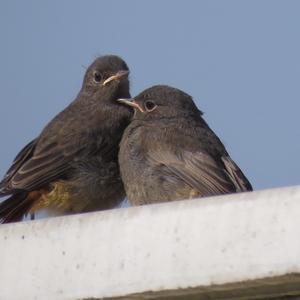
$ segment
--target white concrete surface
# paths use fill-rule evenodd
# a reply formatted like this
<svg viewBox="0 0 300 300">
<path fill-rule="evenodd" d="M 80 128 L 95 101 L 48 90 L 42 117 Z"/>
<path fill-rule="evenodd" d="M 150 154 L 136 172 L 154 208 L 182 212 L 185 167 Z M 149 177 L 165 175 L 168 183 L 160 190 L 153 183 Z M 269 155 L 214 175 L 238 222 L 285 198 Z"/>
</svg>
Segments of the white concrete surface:
<svg viewBox="0 0 300 300">
<path fill-rule="evenodd" d="M 278 296 L 286 294 L 300 294 L 300 187 L 293 187 L 202 199 L 191 200 L 140 207 L 117 209 L 103 212 L 33 221 L 0 226 L 0 299 L 36 299 L 40 300 L 63 299 L 99 299 L 111 297 L 115 300 L 127 295 L 126 299 L 253 299 L 250 297 Z"/>
</svg>

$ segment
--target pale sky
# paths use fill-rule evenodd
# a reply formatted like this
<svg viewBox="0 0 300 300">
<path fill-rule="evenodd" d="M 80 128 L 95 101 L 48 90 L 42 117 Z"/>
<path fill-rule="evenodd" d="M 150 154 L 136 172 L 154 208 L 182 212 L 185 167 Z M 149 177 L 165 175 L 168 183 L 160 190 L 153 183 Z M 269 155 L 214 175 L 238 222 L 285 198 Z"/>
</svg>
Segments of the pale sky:
<svg viewBox="0 0 300 300">
<path fill-rule="evenodd" d="M 237 162 L 256 189 L 295 185 L 300 183 L 300 135 L 299 130 L 300 92 L 300 1 L 221 1 L 139 1 L 23 1 L 1 0 L 0 5 L 0 35 L 1 39 L 0 56 L 0 132 L 1 136 L 0 159 L 0 176 L 2 177 L 16 154 L 25 144 L 35 137 L 48 122 L 73 99 L 79 91 L 86 66 L 99 54 L 118 54 L 126 60 L 131 70 L 131 90 L 133 95 L 154 84 L 168 84 L 179 88 L 193 96 L 199 108 L 205 112 L 205 119 L 225 144 L 233 159 Z"/>
</svg>

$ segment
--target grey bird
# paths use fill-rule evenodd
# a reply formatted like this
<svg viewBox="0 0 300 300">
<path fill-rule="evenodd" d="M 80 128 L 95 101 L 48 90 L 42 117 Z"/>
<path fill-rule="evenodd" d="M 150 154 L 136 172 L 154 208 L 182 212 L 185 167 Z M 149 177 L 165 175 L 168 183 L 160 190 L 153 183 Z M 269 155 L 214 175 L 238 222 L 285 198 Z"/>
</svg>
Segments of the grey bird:
<svg viewBox="0 0 300 300">
<path fill-rule="evenodd" d="M 167 86 L 159 85 L 147 89 L 133 99 L 118 99 L 119 102 L 134 108 L 134 117 L 124 133 L 121 142 L 119 156 L 120 171 L 128 198 L 132 205 L 138 205 L 209 196 L 239 192 L 252 191 L 251 185 L 240 169 L 230 157 L 221 141 L 209 127 L 203 118 L 202 113 L 196 106 L 191 96 L 178 89 Z"/>
<path fill-rule="evenodd" d="M 40 135 L 23 148 L 13 162 L 0 184 L 0 196 L 11 196 L 0 204 L 0 223 L 12 222 L 21 220 L 24 215 L 46 208 L 59 213 L 77 213 L 110 208 L 117 205 L 123 200 L 125 193 L 120 176 L 118 164 L 118 147 L 124 130 L 130 120 L 132 113 L 130 108 L 119 104 L 116 100 L 121 97 L 130 97 L 128 75 L 129 71 L 125 62 L 117 56 L 109 55 L 97 58 L 86 71 L 81 90 L 74 101 L 54 118 L 43 130 Z"/>
</svg>

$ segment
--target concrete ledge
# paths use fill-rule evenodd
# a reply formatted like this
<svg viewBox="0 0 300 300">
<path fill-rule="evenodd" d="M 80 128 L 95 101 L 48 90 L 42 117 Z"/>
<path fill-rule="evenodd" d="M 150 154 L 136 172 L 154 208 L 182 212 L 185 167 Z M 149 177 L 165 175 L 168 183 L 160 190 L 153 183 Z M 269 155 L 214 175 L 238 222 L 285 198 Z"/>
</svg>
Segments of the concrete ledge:
<svg viewBox="0 0 300 300">
<path fill-rule="evenodd" d="M 118 209 L 109 211 L 19 223 L 0 226 L 0 299 L 36 299 L 40 300 L 63 299 L 229 299 L 266 299 L 292 295 L 299 299 L 296 295 L 300 295 L 300 187 L 291 187 L 264 191 L 138 207 Z"/>
</svg>

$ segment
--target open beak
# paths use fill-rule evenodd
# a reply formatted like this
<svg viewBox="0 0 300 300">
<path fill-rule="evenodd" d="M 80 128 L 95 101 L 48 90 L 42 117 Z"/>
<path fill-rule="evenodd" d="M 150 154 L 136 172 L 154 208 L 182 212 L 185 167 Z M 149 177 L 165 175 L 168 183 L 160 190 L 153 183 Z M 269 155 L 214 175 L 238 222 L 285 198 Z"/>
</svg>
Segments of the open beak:
<svg viewBox="0 0 300 300">
<path fill-rule="evenodd" d="M 138 109 L 143 113 L 144 111 L 141 106 L 137 103 L 136 103 L 134 99 L 123 99 L 121 98 L 116 100 L 121 103 L 134 108 L 134 109 Z"/>
<path fill-rule="evenodd" d="M 110 82 L 116 80 L 120 81 L 121 80 L 128 77 L 129 71 L 125 70 L 120 70 L 122 71 L 119 71 L 114 75 L 111 76 L 104 81 L 102 85 L 104 86 L 108 84 Z"/>
</svg>

